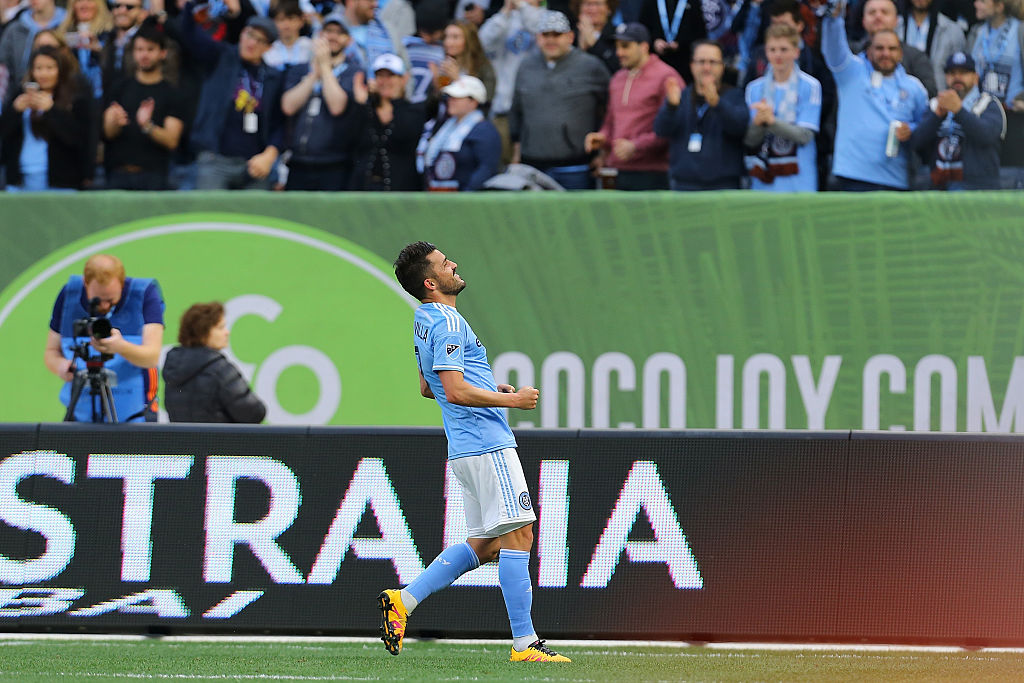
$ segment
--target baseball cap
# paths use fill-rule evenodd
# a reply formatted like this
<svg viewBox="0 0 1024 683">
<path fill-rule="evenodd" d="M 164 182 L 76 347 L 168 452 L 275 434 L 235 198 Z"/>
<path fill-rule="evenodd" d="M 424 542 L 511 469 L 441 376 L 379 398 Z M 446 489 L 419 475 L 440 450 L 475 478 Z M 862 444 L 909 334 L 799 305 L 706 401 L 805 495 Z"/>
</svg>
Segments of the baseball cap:
<svg viewBox="0 0 1024 683">
<path fill-rule="evenodd" d="M 267 17 L 259 15 L 253 15 L 246 22 L 246 26 L 254 28 L 263 32 L 267 38 L 268 43 L 272 43 L 278 39 L 278 32 L 274 21 Z"/>
<path fill-rule="evenodd" d="M 562 34 L 571 32 L 571 28 L 567 17 L 561 12 L 553 10 L 547 10 L 541 18 L 536 31 L 538 33 L 560 33 Z"/>
<path fill-rule="evenodd" d="M 615 40 L 627 42 L 650 43 L 650 35 L 648 30 L 643 24 L 632 22 L 618 25 L 615 30 Z"/>
<path fill-rule="evenodd" d="M 486 89 L 482 81 L 474 76 L 462 75 L 456 80 L 442 89 L 443 93 L 451 97 L 468 97 L 473 99 L 482 104 L 487 101 L 487 94 Z"/>
<path fill-rule="evenodd" d="M 396 55 L 388 53 L 377 56 L 372 64 L 372 73 L 382 70 L 386 70 L 396 75 L 400 76 L 405 73 L 405 65 L 402 59 Z"/>
<path fill-rule="evenodd" d="M 971 55 L 963 52 L 958 51 L 949 56 L 945 64 L 944 71 L 949 71 L 955 69 L 961 69 L 975 72 L 976 68 L 975 62 Z"/>
<path fill-rule="evenodd" d="M 348 27 L 344 19 L 343 15 L 337 12 L 332 12 L 324 18 L 321 24 L 323 28 L 329 24 L 335 24 L 341 27 L 346 34 L 349 33 Z"/>
</svg>

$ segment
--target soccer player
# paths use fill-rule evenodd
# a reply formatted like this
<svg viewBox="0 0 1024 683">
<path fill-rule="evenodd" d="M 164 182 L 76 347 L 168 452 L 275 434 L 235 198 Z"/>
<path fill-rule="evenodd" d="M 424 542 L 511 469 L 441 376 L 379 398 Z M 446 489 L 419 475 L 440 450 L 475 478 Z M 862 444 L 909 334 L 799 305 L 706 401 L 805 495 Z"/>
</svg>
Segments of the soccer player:
<svg viewBox="0 0 1024 683">
<path fill-rule="evenodd" d="M 382 617 L 381 634 L 386 649 L 393 655 L 400 654 L 408 616 L 428 596 L 451 585 L 461 575 L 497 558 L 500 583 L 513 634 L 510 661 L 567 662 L 571 660 L 548 649 L 536 634 L 531 620 L 532 588 L 528 567 L 533 540 L 532 523 L 536 520 L 512 432 L 501 408 L 535 409 L 540 391 L 530 386 L 516 390 L 508 384 L 496 385 L 484 347 L 455 306 L 457 296 L 467 284 L 456 272 L 457 265 L 431 244 L 423 241 L 406 245 L 395 262 L 396 277 L 406 291 L 423 303 L 414 314 L 414 340 L 422 396 L 436 399 L 442 411 L 451 469 L 462 486 L 469 538 L 466 542 L 448 547 L 406 588 L 384 590 L 378 597 Z"/>
</svg>

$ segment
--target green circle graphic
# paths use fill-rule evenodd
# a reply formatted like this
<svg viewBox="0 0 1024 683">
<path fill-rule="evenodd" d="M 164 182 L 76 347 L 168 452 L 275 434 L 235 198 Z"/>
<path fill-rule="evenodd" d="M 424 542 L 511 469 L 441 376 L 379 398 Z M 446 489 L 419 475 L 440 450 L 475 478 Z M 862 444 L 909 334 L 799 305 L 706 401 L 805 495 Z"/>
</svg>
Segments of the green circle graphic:
<svg viewBox="0 0 1024 683">
<path fill-rule="evenodd" d="M 270 408 L 267 424 L 399 425 L 437 425 L 437 410 L 417 392 L 415 359 L 411 351 L 411 322 L 416 302 L 399 288 L 388 264 L 370 251 L 337 236 L 296 223 L 240 214 L 205 213 L 168 215 L 115 226 L 68 245 L 35 263 L 0 293 L 0 348 L 4 349 L 8 391 L 0 392 L 0 419 L 9 422 L 57 421 L 64 415 L 57 397 L 61 381 L 46 370 L 42 360 L 47 328 L 56 295 L 71 274 L 81 274 L 85 261 L 95 253 L 113 253 L 123 260 L 128 276 L 157 278 L 166 304 L 164 346 L 176 344 L 179 317 L 192 303 L 217 300 L 227 304 L 232 321 L 229 351 Z"/>
</svg>

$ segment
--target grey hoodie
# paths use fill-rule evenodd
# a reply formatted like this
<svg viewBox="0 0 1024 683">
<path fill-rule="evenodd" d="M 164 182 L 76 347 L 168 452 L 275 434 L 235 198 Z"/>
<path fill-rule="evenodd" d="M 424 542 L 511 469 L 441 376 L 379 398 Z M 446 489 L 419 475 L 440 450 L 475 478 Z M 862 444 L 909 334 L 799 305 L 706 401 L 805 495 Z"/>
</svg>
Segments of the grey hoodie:
<svg viewBox="0 0 1024 683">
<path fill-rule="evenodd" d="M 964 32 L 958 24 L 936 10 L 930 13 L 930 20 L 933 24 L 930 28 L 930 46 L 927 52 L 934 71 L 936 84 L 939 90 L 946 90 L 945 81 L 944 67 L 949 57 L 956 52 L 965 51 L 966 39 Z M 909 12 L 906 16 L 900 17 L 900 25 L 898 31 L 902 41 L 906 44 L 907 22 L 913 21 L 912 16 Z"/>
<path fill-rule="evenodd" d="M 35 35 L 41 30 L 57 28 L 65 16 L 65 9 L 56 6 L 53 18 L 46 26 L 40 26 L 33 20 L 31 10 L 24 10 L 3 32 L 0 42 L 0 66 L 6 69 L 8 76 L 7 87 L 0 94 L 0 101 L 5 103 L 9 92 L 14 92 L 18 88 L 11 85 L 21 83 L 27 70 L 31 47 Z"/>
</svg>

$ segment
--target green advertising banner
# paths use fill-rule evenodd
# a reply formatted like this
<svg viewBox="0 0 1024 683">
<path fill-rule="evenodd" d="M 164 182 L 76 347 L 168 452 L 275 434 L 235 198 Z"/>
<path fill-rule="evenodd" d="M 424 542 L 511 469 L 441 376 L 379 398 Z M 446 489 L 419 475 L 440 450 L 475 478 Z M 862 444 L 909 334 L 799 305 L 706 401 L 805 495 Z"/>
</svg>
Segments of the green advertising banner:
<svg viewBox="0 0 1024 683">
<path fill-rule="evenodd" d="M 158 278 L 167 304 L 165 346 L 175 344 L 179 316 L 192 302 L 225 301 L 231 326 L 230 353 L 269 407 L 268 424 L 432 425 L 441 423 L 437 406 L 419 396 L 411 341 L 414 302 L 396 285 L 390 264 L 404 244 L 421 238 L 434 242 L 455 262 L 468 285 L 458 305 L 488 348 L 497 379 L 541 388 L 539 410 L 510 414 L 513 427 L 858 429 L 1024 432 L 1024 197 L 1020 193 L 902 194 L 768 196 L 758 193 L 587 193 L 479 194 L 466 196 L 239 193 L 12 195 L 0 197 L 0 351 L 3 359 L 0 421 L 59 421 L 59 381 L 42 365 L 46 328 L 57 292 L 90 255 L 109 251 L 124 260 L 129 275 Z"/>
</svg>

